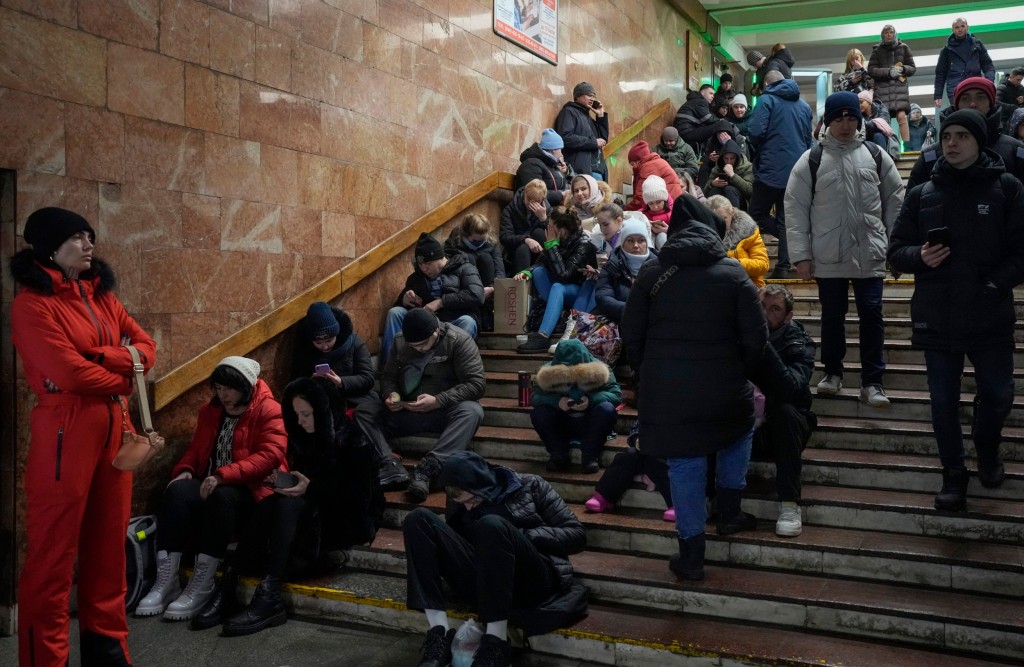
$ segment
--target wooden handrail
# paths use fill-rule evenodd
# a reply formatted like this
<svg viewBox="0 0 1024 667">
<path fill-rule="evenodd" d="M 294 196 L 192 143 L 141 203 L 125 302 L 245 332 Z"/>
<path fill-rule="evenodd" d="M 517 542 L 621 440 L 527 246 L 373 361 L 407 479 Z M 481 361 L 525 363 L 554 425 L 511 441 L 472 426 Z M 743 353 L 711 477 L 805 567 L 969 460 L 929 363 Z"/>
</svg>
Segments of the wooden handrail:
<svg viewBox="0 0 1024 667">
<path fill-rule="evenodd" d="M 606 144 L 603 150 L 604 156 L 607 158 L 629 143 L 645 129 L 667 112 L 672 109 L 672 103 L 670 99 L 666 98 L 661 102 L 646 113 L 646 114 L 620 133 Z"/>
<path fill-rule="evenodd" d="M 286 301 L 278 307 L 168 373 L 153 384 L 154 410 L 159 410 L 196 385 L 206 380 L 219 361 L 226 356 L 247 354 L 267 340 L 281 333 L 304 317 L 307 307 L 315 301 L 331 301 L 377 270 L 415 242 L 421 232 L 432 232 L 463 210 L 482 199 L 496 189 L 512 189 L 514 175 L 506 172 L 492 172 L 368 251 L 339 271 L 335 272 L 312 287 Z"/>
<path fill-rule="evenodd" d="M 267 340 L 283 332 L 302 318 L 310 304 L 316 301 L 331 301 L 379 269 L 413 244 L 422 232 L 431 233 L 459 213 L 487 196 L 496 189 L 513 189 L 514 175 L 506 172 L 492 172 L 441 204 L 312 287 L 286 301 L 278 307 L 174 369 L 153 383 L 154 410 L 160 410 L 193 387 L 206 380 L 219 361 L 226 356 L 247 354 Z M 604 156 L 609 156 L 627 144 L 672 107 L 671 100 L 666 98 L 604 146 Z"/>
</svg>

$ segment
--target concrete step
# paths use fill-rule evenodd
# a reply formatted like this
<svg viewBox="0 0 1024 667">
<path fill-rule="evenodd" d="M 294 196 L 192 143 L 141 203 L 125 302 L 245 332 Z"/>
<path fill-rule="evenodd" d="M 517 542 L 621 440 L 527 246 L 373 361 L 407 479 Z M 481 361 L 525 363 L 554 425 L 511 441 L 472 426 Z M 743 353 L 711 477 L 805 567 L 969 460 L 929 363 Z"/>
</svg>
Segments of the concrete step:
<svg viewBox="0 0 1024 667">
<path fill-rule="evenodd" d="M 899 364 L 887 363 L 884 379 L 884 384 L 887 390 L 908 390 L 927 391 L 927 386 L 926 368 L 924 364 Z M 844 386 L 859 389 L 861 385 L 861 364 L 844 362 L 845 370 L 843 381 Z M 962 390 L 968 392 L 976 391 L 976 374 L 973 368 L 968 366 L 964 370 L 964 374 L 962 382 Z M 1013 374 L 1016 393 L 1024 392 L 1024 369 L 1015 369 Z M 816 373 L 813 378 L 812 385 L 824 375 L 824 366 L 820 361 L 815 364 Z M 496 382 L 501 383 L 501 378 L 495 378 Z"/>
<path fill-rule="evenodd" d="M 765 641 L 765 629 L 692 613 L 683 616 L 681 612 L 647 611 L 633 607 L 611 606 L 592 600 L 587 617 L 572 627 L 529 639 L 521 665 L 561 665 L 570 659 L 586 665 L 681 667 L 696 665 L 761 665 L 876 667 L 881 664 L 908 667 L 981 667 L 993 663 L 952 648 L 935 649 L 925 646 L 899 646 L 879 640 L 832 636 L 810 629 L 770 628 L 771 641 Z M 353 567 L 335 575 L 284 586 L 284 599 L 290 613 L 338 621 L 370 625 L 421 635 L 425 630 L 424 614 L 405 607 L 404 548 L 398 532 L 382 530 L 371 546 L 353 551 Z M 468 616 L 466 609 L 452 608 L 448 613 L 456 625 Z M 514 646 L 523 647 L 522 634 L 512 627 L 510 637 Z M 242 580 L 249 593 L 257 580 Z"/>
<path fill-rule="evenodd" d="M 885 318 L 885 335 L 887 339 L 896 340 L 910 340 L 912 332 L 912 320 L 908 317 L 894 317 Z M 797 318 L 808 334 L 818 340 L 821 334 L 821 315 L 811 315 Z M 859 334 L 859 320 L 854 313 L 846 317 L 846 334 L 849 339 L 856 339 Z M 1014 329 L 1015 342 L 1020 343 L 1024 342 L 1024 322 L 1017 322 Z"/>
<path fill-rule="evenodd" d="M 909 364 L 924 365 L 924 351 L 914 349 L 909 340 L 896 340 L 887 338 L 884 343 L 884 358 L 886 363 L 899 364 Z M 847 337 L 847 351 L 845 359 L 854 362 L 860 360 L 860 344 L 856 337 Z M 1024 344 L 1018 343 L 1014 347 L 1014 368 L 1024 367 Z M 821 341 L 819 336 L 812 336 L 817 346 L 816 357 L 820 362 L 821 348 Z"/>
<path fill-rule="evenodd" d="M 819 394 L 812 383 L 811 391 L 814 396 L 813 411 L 822 416 L 870 420 L 876 418 L 928 422 L 931 418 L 930 398 L 927 391 L 903 390 L 885 390 L 891 404 L 885 408 L 871 407 L 859 401 L 860 389 L 843 387 L 837 395 Z M 1005 423 L 1009 426 L 1024 426 L 1024 397 L 1015 396 L 1012 409 Z M 961 422 L 966 424 L 972 422 L 974 393 L 962 392 L 960 404 Z"/>
</svg>

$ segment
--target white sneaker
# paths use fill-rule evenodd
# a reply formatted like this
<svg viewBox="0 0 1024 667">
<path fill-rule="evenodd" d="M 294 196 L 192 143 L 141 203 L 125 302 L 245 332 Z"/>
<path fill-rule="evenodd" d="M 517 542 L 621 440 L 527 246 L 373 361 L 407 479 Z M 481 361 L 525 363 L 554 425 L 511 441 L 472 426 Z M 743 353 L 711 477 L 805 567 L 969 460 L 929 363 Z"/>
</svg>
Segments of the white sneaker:
<svg viewBox="0 0 1024 667">
<path fill-rule="evenodd" d="M 826 374 L 817 385 L 817 392 L 820 394 L 837 394 L 842 387 L 842 379 L 840 375 Z"/>
<path fill-rule="evenodd" d="M 138 604 L 134 612 L 136 616 L 142 617 L 153 616 L 163 614 L 167 606 L 181 594 L 181 588 L 178 574 L 181 556 L 181 552 L 173 552 L 159 551 L 157 558 L 157 578 L 147 595 Z"/>
<path fill-rule="evenodd" d="M 860 392 L 860 401 L 868 406 L 880 408 L 887 408 L 891 405 L 889 400 L 886 396 L 882 387 L 877 385 L 869 385 L 862 388 Z"/>
<path fill-rule="evenodd" d="M 775 530 L 776 534 L 783 537 L 792 537 L 799 536 L 802 531 L 802 519 L 800 506 L 793 502 L 782 502 L 780 505 L 780 511 Z"/>
<path fill-rule="evenodd" d="M 198 554 L 193 575 L 185 589 L 179 597 L 165 609 L 163 619 L 173 621 L 188 620 L 195 616 L 203 607 L 216 589 L 215 575 L 221 560 L 205 554 Z"/>
</svg>

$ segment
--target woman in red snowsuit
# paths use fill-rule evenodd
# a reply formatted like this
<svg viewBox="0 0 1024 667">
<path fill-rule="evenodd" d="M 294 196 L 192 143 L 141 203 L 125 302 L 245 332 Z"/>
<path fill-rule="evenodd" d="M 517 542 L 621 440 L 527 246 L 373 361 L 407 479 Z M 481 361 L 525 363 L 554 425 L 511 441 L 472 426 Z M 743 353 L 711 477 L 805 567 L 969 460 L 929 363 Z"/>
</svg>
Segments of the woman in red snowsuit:
<svg viewBox="0 0 1024 667">
<path fill-rule="evenodd" d="M 31 414 L 31 440 L 25 476 L 27 552 L 19 583 L 19 665 L 35 667 L 64 666 L 68 657 L 69 600 L 76 552 L 78 557 L 78 604 L 82 665 L 129 665 L 124 544 L 130 510 L 132 474 L 115 469 L 111 463 L 120 446 L 123 428 L 130 428 L 124 397 L 132 392 L 132 361 L 126 345 L 136 346 L 147 371 L 154 364 L 156 343 L 139 327 L 112 292 L 116 280 L 109 266 L 92 256 L 95 233 L 85 218 L 60 208 L 43 208 L 28 216 L 23 237 L 32 247 L 12 256 L 11 273 L 21 287 L 12 305 L 12 335 L 28 384 L 39 399 Z"/>
</svg>

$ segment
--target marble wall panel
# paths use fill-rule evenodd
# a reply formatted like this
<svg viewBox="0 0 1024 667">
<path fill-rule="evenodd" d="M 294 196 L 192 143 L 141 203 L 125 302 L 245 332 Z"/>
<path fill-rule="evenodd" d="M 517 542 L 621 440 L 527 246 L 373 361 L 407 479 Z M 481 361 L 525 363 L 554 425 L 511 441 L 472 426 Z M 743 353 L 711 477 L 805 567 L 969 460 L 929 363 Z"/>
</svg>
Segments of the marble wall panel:
<svg viewBox="0 0 1024 667">
<path fill-rule="evenodd" d="M 282 207 L 281 227 L 284 246 L 283 251 L 298 254 L 308 260 L 316 260 L 323 254 L 322 233 L 322 214 L 321 210 L 296 207 Z M 303 271 L 309 272 L 308 261 Z M 319 269 L 315 274 L 320 275 Z M 317 279 L 310 276 L 311 280 Z"/>
<path fill-rule="evenodd" d="M 122 114 L 101 109 L 73 104 L 68 104 L 66 108 L 66 129 L 67 175 L 72 177 L 107 182 L 120 182 L 124 181 L 125 147 L 125 122 Z"/>
<path fill-rule="evenodd" d="M 259 196 L 260 178 L 260 145 L 255 142 L 209 133 L 205 137 L 205 147 L 204 164 L 205 179 L 201 194 L 246 199 Z"/>
<path fill-rule="evenodd" d="M 359 17 L 322 2 L 307 2 L 300 3 L 299 28 L 299 38 L 306 42 L 354 60 L 363 60 L 363 22 Z"/>
<path fill-rule="evenodd" d="M 346 88 L 341 102 L 334 105 L 350 109 L 377 119 L 388 120 L 392 111 L 386 108 L 388 101 L 388 87 L 387 80 L 393 76 L 378 71 L 358 62 L 343 60 L 342 65 L 343 80 Z"/>
<path fill-rule="evenodd" d="M 185 248 L 196 248 L 217 249 L 221 247 L 221 198 L 187 193 L 183 193 L 181 214 L 182 220 L 182 243 Z"/>
<path fill-rule="evenodd" d="M 4 138 L 0 143 L 0 167 L 11 169 L 26 169 L 60 175 L 65 174 L 65 104 L 55 99 L 4 88 L 0 88 L 0 137 Z"/>
<path fill-rule="evenodd" d="M 210 11 L 208 6 L 192 0 L 163 0 L 161 4 L 159 45 L 161 53 L 171 57 L 205 67 L 210 65 Z"/>
<path fill-rule="evenodd" d="M 369 67 L 406 79 L 412 79 L 416 45 L 391 32 L 367 22 L 363 22 L 362 26 L 363 62 Z"/>
<path fill-rule="evenodd" d="M 357 216 L 349 216 L 352 220 L 355 248 L 355 257 L 361 256 L 383 241 L 401 230 L 405 226 L 404 222 L 385 217 Z"/>
<path fill-rule="evenodd" d="M 222 237 L 220 246 L 222 250 L 257 252 L 279 254 L 284 250 L 282 227 L 282 210 L 279 205 L 224 199 L 221 204 Z"/>
<path fill-rule="evenodd" d="M 240 138 L 258 141 L 264 144 L 280 146 L 310 153 L 321 153 L 321 116 L 320 103 L 309 99 L 249 83 L 244 81 L 239 88 L 238 131 Z"/>
<path fill-rule="evenodd" d="M 237 78 L 194 65 L 185 65 L 185 123 L 190 127 L 233 136 L 239 136 L 240 112 L 240 82 Z"/>
<path fill-rule="evenodd" d="M 344 211 L 345 206 L 344 174 L 345 165 L 335 159 L 299 153 L 297 157 L 297 176 L 299 205 L 334 212 Z"/>
<path fill-rule="evenodd" d="M 321 108 L 322 146 L 322 154 L 336 159 L 405 172 L 407 164 L 406 154 L 409 143 L 408 130 L 404 127 L 379 121 L 352 111 L 323 104 Z"/>
<path fill-rule="evenodd" d="M 32 15 L 45 20 L 54 22 L 67 27 L 75 28 L 78 24 L 78 0 L 2 0 L 1 4 L 5 7 Z"/>
<path fill-rule="evenodd" d="M 18 170 L 16 178 L 17 197 L 17 233 L 21 236 L 26 218 L 34 211 L 45 206 L 58 206 L 77 212 L 93 224 L 98 218 L 98 190 L 95 182 L 24 170 Z"/>
<path fill-rule="evenodd" d="M 111 42 L 108 48 L 108 88 L 107 105 L 111 110 L 180 125 L 184 123 L 184 68 L 181 61 L 133 47 Z"/>
<path fill-rule="evenodd" d="M 336 106 L 349 107 L 346 103 L 347 93 L 346 73 L 355 71 L 346 68 L 346 62 L 342 57 L 307 44 L 298 42 L 293 45 L 291 67 L 291 92 L 301 96 L 320 101 Z"/>
<path fill-rule="evenodd" d="M 291 38 L 282 33 L 259 26 L 256 27 L 255 80 L 259 83 L 282 90 L 291 90 Z"/>
<path fill-rule="evenodd" d="M 426 13 L 422 8 L 407 0 L 379 0 L 377 25 L 414 43 L 422 45 L 423 41 L 423 28 L 426 21 Z"/>
<path fill-rule="evenodd" d="M 352 258 L 356 256 L 356 216 L 325 211 L 321 215 L 321 225 L 320 223 L 322 253 L 327 256 Z"/>
<path fill-rule="evenodd" d="M 155 50 L 158 44 L 160 11 L 160 0 L 105 0 L 101 2 L 79 2 L 78 22 L 81 29 L 111 40 L 147 49 Z"/>
<path fill-rule="evenodd" d="M 254 23 L 228 13 L 219 11 L 210 11 L 210 64 L 213 69 L 241 78 L 251 80 L 255 78 L 255 49 L 256 27 Z"/>
<path fill-rule="evenodd" d="M 248 21 L 265 26 L 269 26 L 269 0 L 231 0 L 230 5 L 230 12 Z"/>
<path fill-rule="evenodd" d="M 257 198 L 262 201 L 289 206 L 300 206 L 300 195 L 298 187 L 298 154 L 294 151 L 265 144 L 260 149 L 259 189 L 249 194 L 246 198 Z"/>
<path fill-rule="evenodd" d="M 100 237 L 97 229 L 97 256 L 105 260 L 114 270 L 118 280 L 117 295 L 127 310 L 134 316 L 142 316 L 144 312 L 141 305 L 142 283 L 141 250 L 139 246 L 121 244 L 116 236 L 107 235 Z"/>
<path fill-rule="evenodd" d="M 414 81 L 393 76 L 387 78 L 384 82 L 386 93 L 386 104 L 382 120 L 412 128 L 419 125 L 418 113 L 414 109 L 414 105 L 418 104 L 419 88 Z M 411 43 L 405 42 L 403 44 L 412 47 Z"/>
<path fill-rule="evenodd" d="M 206 142 L 204 133 L 176 125 L 129 116 L 125 120 L 125 180 L 147 188 L 200 192 L 204 190 L 206 169 Z"/>
<path fill-rule="evenodd" d="M 0 8 L 0 86 L 92 106 L 104 106 L 107 101 L 107 57 L 106 42 L 98 37 L 52 24 L 5 8 Z"/>
<path fill-rule="evenodd" d="M 98 238 L 103 238 L 105 243 L 150 248 L 162 246 L 180 247 L 182 243 L 181 224 L 181 193 L 175 191 L 145 188 L 134 184 L 103 183 L 99 185 L 99 216 L 96 228 Z"/>
<path fill-rule="evenodd" d="M 209 345 L 208 339 L 220 340 L 234 333 L 258 317 L 256 313 L 245 311 L 228 311 L 215 313 L 178 313 L 170 315 L 170 328 L 175 332 L 173 349 L 167 357 L 171 368 L 175 368 L 204 351 Z M 163 352 L 158 348 L 158 353 Z"/>
<path fill-rule="evenodd" d="M 323 0 L 327 4 L 372 23 L 378 23 L 378 18 L 377 3 L 364 0 Z"/>
</svg>

